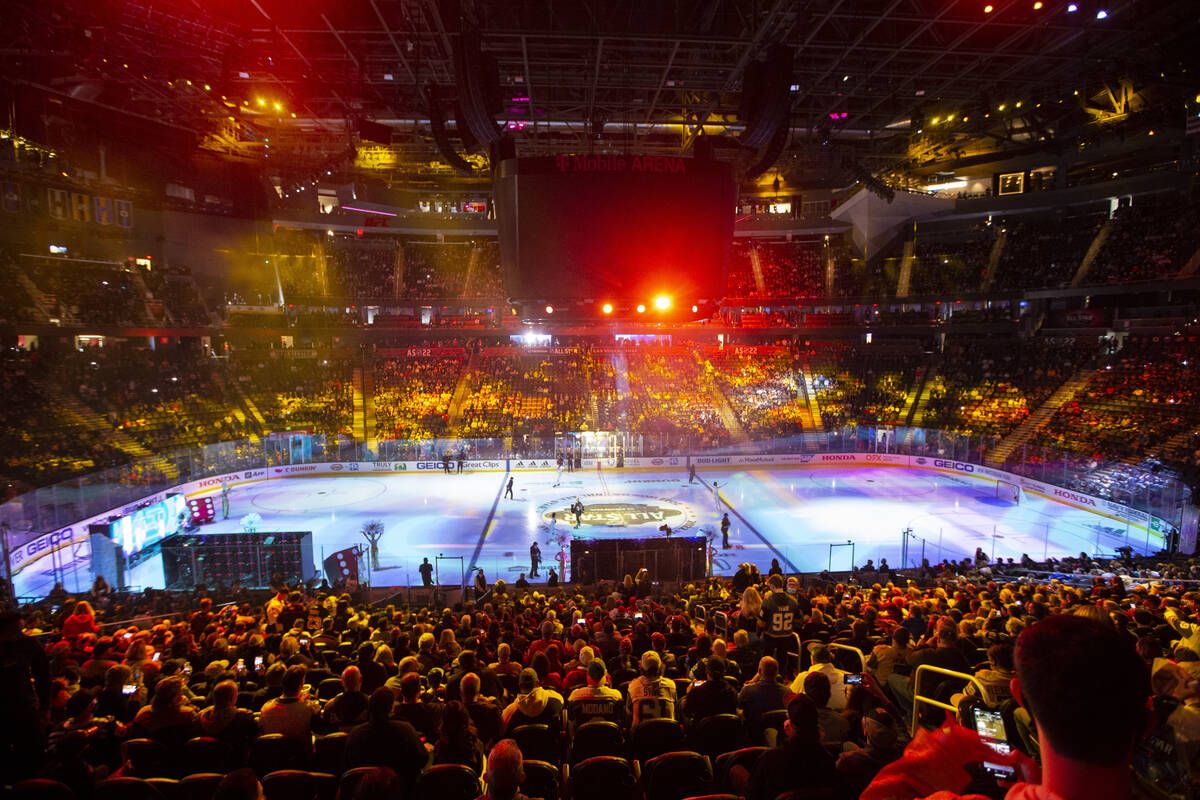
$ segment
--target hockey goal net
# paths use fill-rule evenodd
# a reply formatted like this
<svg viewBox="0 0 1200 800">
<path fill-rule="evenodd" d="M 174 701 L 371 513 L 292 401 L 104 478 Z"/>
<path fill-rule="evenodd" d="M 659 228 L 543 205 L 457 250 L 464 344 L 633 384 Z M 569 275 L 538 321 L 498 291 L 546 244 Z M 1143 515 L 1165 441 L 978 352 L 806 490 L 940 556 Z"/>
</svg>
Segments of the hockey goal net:
<svg viewBox="0 0 1200 800">
<path fill-rule="evenodd" d="M 1010 502 L 1019 504 L 1021 491 L 1019 485 L 1001 480 L 997 480 L 995 494 L 996 498 Z"/>
</svg>

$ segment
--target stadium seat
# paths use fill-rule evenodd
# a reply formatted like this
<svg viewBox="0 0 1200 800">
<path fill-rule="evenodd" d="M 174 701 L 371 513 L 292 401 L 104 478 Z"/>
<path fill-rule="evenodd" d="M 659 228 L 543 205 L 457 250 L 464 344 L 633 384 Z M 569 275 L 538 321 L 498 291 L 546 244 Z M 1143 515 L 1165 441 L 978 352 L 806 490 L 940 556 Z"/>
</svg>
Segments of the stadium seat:
<svg viewBox="0 0 1200 800">
<path fill-rule="evenodd" d="M 155 788 L 167 800 L 182 800 L 182 794 L 180 781 L 173 778 L 158 777 L 147 779 L 147 782 Z"/>
<path fill-rule="evenodd" d="M 568 780 L 569 794 L 572 800 L 608 800 L 633 797 L 638 781 L 638 772 L 635 764 L 626 759 L 612 756 L 595 756 L 572 766 Z"/>
<path fill-rule="evenodd" d="M 572 765 L 595 756 L 606 755 L 622 755 L 624 748 L 624 744 L 621 729 L 616 723 L 605 720 L 594 720 L 585 723 L 576 728 L 570 740 L 569 760 Z"/>
<path fill-rule="evenodd" d="M 317 693 L 318 699 L 323 700 L 331 699 L 341 692 L 343 687 L 340 678 L 329 677 L 318 684 Z"/>
<path fill-rule="evenodd" d="M 150 739 L 130 739 L 124 743 L 124 753 L 126 761 L 131 765 L 134 774 L 139 778 L 164 777 L 171 777 L 174 770 L 173 762 L 170 752 L 166 746 L 160 742 Z"/>
<path fill-rule="evenodd" d="M 219 773 L 195 773 L 184 777 L 180 781 L 180 800 L 211 800 L 224 775 Z"/>
<path fill-rule="evenodd" d="M 633 758 L 640 763 L 662 754 L 680 749 L 684 743 L 683 731 L 678 723 L 671 719 L 662 718 L 647 720 L 634 727 L 630 737 L 630 751 Z"/>
<path fill-rule="evenodd" d="M 298 770 L 280 770 L 269 774 L 262 778 L 263 789 L 267 800 L 334 800 L 338 786 L 338 780 L 334 775 Z"/>
<path fill-rule="evenodd" d="M 712 759 L 723 753 L 742 747 L 745 743 L 745 728 L 742 718 L 734 714 L 717 714 L 705 718 L 696 723 L 688 733 L 687 742 L 692 749 Z"/>
<path fill-rule="evenodd" d="M 223 743 L 212 737 L 195 737 L 185 742 L 180 755 L 180 760 L 185 772 L 190 774 L 201 773 L 223 773 L 229 770 L 232 759 L 227 747 Z"/>
<path fill-rule="evenodd" d="M 762 732 L 762 744 L 769 746 L 773 746 L 777 743 L 782 741 L 782 734 L 784 729 L 784 725 L 788 718 L 786 709 L 777 709 L 764 713 L 760 719 L 760 725 Z M 769 738 L 767 731 L 775 731 L 774 738 Z"/>
<path fill-rule="evenodd" d="M 76 800 L 76 795 L 69 787 L 59 781 L 44 779 L 29 779 L 17 783 L 5 795 L 12 800 Z"/>
<path fill-rule="evenodd" d="M 525 778 L 521 785 L 521 792 L 532 798 L 541 798 L 541 800 L 559 800 L 561 781 L 560 770 L 556 765 L 539 760 L 533 760 L 526 758 L 523 762 L 523 767 Z"/>
<path fill-rule="evenodd" d="M 517 742 L 522 754 L 525 758 L 544 761 L 557 765 L 561 760 L 558 740 L 548 725 L 540 724 L 525 724 L 512 729 L 511 736 Z"/>
<path fill-rule="evenodd" d="M 141 778 L 129 777 L 114 777 L 103 781 L 97 785 L 95 793 L 95 800 L 165 800 L 162 794 L 151 784 Z"/>
<path fill-rule="evenodd" d="M 340 800 L 349 800 L 353 798 L 359 784 L 364 777 L 374 771 L 377 767 L 356 767 L 348 770 L 342 773 L 339 784 L 338 796 Z"/>
<path fill-rule="evenodd" d="M 714 768 L 717 788 L 723 791 L 731 792 L 734 788 L 730 780 L 730 772 L 736 766 L 740 766 L 750 772 L 757 760 L 769 748 L 758 746 L 752 746 L 724 753 L 718 756 L 714 764 Z"/>
<path fill-rule="evenodd" d="M 706 795 L 712 789 L 713 781 L 710 761 L 704 756 L 693 751 L 673 751 L 661 755 L 644 762 L 642 769 L 641 782 L 644 795 L 655 800 L 682 800 L 689 797 Z"/>
<path fill-rule="evenodd" d="M 429 767 L 422 771 L 417 781 L 414 796 L 416 800 L 473 800 L 480 794 L 481 786 L 479 779 L 470 768 L 457 764 L 441 764 Z"/>
<path fill-rule="evenodd" d="M 282 770 L 302 770 L 307 766 L 308 752 L 304 742 L 281 734 L 266 734 L 258 737 L 252 742 L 249 757 L 249 764 L 260 777 Z"/>
<path fill-rule="evenodd" d="M 314 770 L 335 775 L 341 775 L 345 770 L 345 752 L 347 736 L 347 732 L 336 732 L 316 737 L 314 744 L 314 753 L 312 764 Z"/>
</svg>

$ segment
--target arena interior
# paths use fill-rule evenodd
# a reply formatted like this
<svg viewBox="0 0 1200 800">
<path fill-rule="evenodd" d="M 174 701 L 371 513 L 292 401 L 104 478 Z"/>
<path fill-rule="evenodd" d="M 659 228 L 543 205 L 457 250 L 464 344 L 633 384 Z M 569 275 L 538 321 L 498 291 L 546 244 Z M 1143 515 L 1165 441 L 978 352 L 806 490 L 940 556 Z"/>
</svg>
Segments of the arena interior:
<svg viewBox="0 0 1200 800">
<path fill-rule="evenodd" d="M 12 800 L 909 800 L 1189 800 L 1200 796 L 1200 129 L 1200 6 L 1193 0 L 578 0 L 299 0 L 10 0 L 0 30 L 0 540 L 0 788 Z"/>
</svg>

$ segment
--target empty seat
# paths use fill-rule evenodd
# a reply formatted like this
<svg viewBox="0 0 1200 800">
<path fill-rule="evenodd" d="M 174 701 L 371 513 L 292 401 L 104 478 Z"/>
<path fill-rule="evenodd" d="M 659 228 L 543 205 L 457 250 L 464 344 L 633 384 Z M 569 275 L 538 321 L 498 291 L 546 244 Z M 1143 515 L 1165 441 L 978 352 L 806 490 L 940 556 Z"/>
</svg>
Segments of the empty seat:
<svg viewBox="0 0 1200 800">
<path fill-rule="evenodd" d="M 211 800 L 224 776 L 223 774 L 206 772 L 188 775 L 180 780 L 179 793 L 181 800 Z"/>
<path fill-rule="evenodd" d="M 661 718 L 646 720 L 633 728 L 630 738 L 630 751 L 633 758 L 642 763 L 661 754 L 682 749 L 684 742 L 683 730 L 678 723 L 670 719 Z"/>
<path fill-rule="evenodd" d="M 426 768 L 418 778 L 414 795 L 416 800 L 474 800 L 480 793 L 480 781 L 472 770 L 466 766 L 455 764 L 442 764 Z"/>
<path fill-rule="evenodd" d="M 117 777 L 102 781 L 97 787 L 94 796 L 96 800 L 165 800 L 162 794 L 152 785 L 143 779 L 134 777 Z"/>
<path fill-rule="evenodd" d="M 610 756 L 597 756 L 585 760 L 571 767 L 568 783 L 572 800 L 608 800 L 633 797 L 636 791 L 637 779 L 636 766 L 627 759 Z"/>
<path fill-rule="evenodd" d="M 75 800 L 76 796 L 70 788 L 59 781 L 44 779 L 29 779 L 17 783 L 6 795 L 13 800 Z"/>
<path fill-rule="evenodd" d="M 674 751 L 652 758 L 642 765 L 642 784 L 644 796 L 656 800 L 683 800 L 690 797 L 701 796 L 711 791 L 713 782 L 710 762 L 706 757 L 693 751 Z"/>
<path fill-rule="evenodd" d="M 616 723 L 604 720 L 593 720 L 579 726 L 571 737 L 569 760 L 572 765 L 594 756 L 609 755 L 621 755 L 625 749 L 621 729 Z"/>
<path fill-rule="evenodd" d="M 266 734 L 256 738 L 251 745 L 249 764 L 260 777 L 276 771 L 294 769 L 303 769 L 307 766 L 308 750 L 304 743 L 299 740 L 279 734 Z"/>
<path fill-rule="evenodd" d="M 745 732 L 743 720 L 735 714 L 718 714 L 703 718 L 693 727 L 688 736 L 688 742 L 692 749 L 714 760 L 721 753 L 739 748 L 745 744 Z"/>
<path fill-rule="evenodd" d="M 544 800 L 559 800 L 561 781 L 560 770 L 556 765 L 539 760 L 524 759 L 523 766 L 525 778 L 521 785 L 521 792 L 529 797 Z"/>
</svg>

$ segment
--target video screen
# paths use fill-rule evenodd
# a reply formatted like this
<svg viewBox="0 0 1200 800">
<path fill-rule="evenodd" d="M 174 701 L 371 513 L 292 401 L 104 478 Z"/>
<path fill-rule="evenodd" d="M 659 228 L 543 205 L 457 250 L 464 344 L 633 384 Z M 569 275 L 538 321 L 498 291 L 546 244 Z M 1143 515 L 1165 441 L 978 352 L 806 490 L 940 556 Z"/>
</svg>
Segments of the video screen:
<svg viewBox="0 0 1200 800">
<path fill-rule="evenodd" d="M 605 155 L 518 159 L 501 162 L 494 187 L 507 295 L 516 300 L 647 300 L 664 294 L 678 301 L 715 300 L 723 295 L 733 231 L 735 190 L 727 164 L 680 158 Z"/>
<path fill-rule="evenodd" d="M 186 500 L 180 493 L 169 497 L 157 503 L 135 511 L 113 522 L 111 526 L 111 538 L 121 545 L 124 555 L 128 557 L 176 532 L 180 516 L 186 509 Z"/>
</svg>

